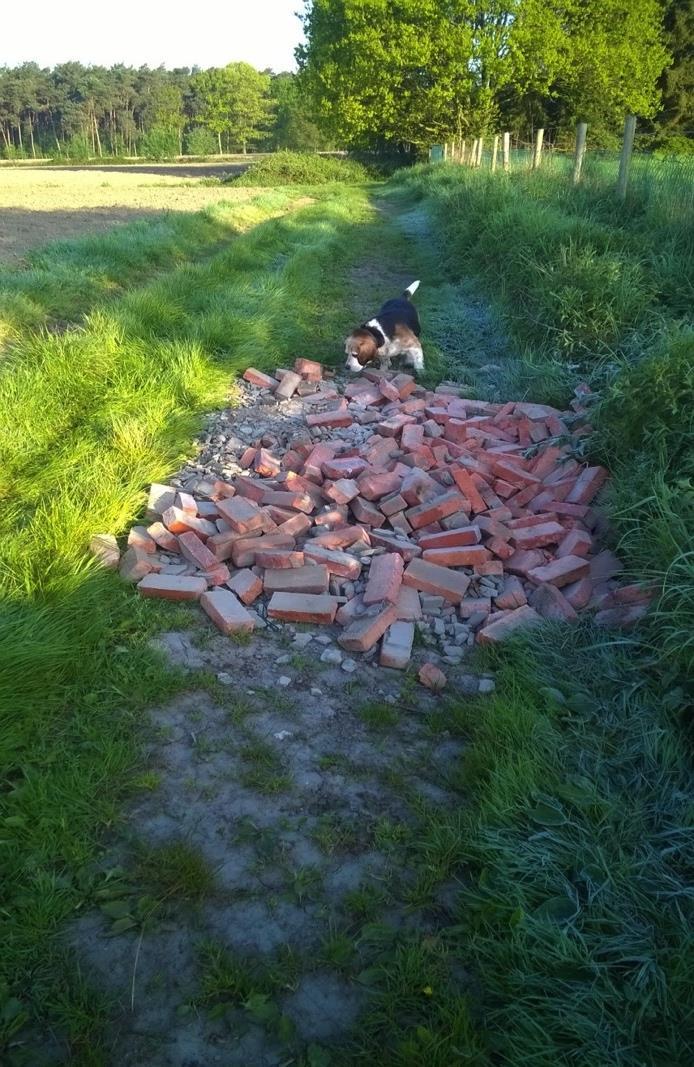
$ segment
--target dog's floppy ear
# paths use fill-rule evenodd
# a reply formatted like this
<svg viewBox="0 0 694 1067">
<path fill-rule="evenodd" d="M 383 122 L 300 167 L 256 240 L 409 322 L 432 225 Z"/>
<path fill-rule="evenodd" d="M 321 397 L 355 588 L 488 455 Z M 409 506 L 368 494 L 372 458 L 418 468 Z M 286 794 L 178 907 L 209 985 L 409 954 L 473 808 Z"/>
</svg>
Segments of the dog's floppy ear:
<svg viewBox="0 0 694 1067">
<path fill-rule="evenodd" d="M 371 335 L 365 333 L 358 338 L 358 360 L 363 365 L 375 359 L 376 359 L 378 350 L 375 340 Z"/>
</svg>

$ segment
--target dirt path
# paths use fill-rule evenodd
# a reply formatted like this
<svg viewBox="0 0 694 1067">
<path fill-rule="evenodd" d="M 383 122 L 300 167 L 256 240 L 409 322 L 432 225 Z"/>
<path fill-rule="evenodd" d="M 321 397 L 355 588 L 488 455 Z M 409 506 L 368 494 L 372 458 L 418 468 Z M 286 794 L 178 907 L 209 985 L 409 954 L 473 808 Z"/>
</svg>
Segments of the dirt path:
<svg viewBox="0 0 694 1067">
<path fill-rule="evenodd" d="M 110 1062 L 127 1067 L 257 1066 L 355 1064 L 360 1050 L 387 1048 L 410 998 L 461 997 L 468 983 L 461 961 L 449 960 L 439 929 L 454 922 L 460 862 L 455 830 L 461 797 L 464 724 L 471 698 L 494 686 L 455 657 L 449 669 L 456 700 L 437 697 L 416 684 L 415 672 L 391 671 L 343 656 L 330 633 L 303 627 L 265 628 L 246 645 L 220 637 L 199 613 L 175 615 L 184 623 L 157 639 L 162 652 L 183 672 L 180 697 L 153 711 L 148 725 L 143 790 L 103 860 L 99 908 L 83 916 L 68 936 L 83 971 L 109 998 Z M 434 360 L 450 368 L 452 335 L 465 332 L 477 352 L 501 346 L 490 318 L 456 287 L 434 283 L 434 263 L 420 213 L 384 213 L 379 258 L 355 266 L 353 277 L 355 314 L 428 270 L 422 304 Z M 260 414 L 229 411 L 230 431 L 256 433 Z M 424 634 L 414 660 L 421 660 L 433 638 Z M 442 609 L 441 626 L 453 625 Z"/>
</svg>

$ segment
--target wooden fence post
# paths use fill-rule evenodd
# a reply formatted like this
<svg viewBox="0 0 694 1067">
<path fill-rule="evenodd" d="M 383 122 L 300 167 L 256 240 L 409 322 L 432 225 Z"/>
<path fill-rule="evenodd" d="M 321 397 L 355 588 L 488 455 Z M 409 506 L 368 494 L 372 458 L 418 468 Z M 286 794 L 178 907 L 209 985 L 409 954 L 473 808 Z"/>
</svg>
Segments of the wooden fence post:
<svg viewBox="0 0 694 1067">
<path fill-rule="evenodd" d="M 476 166 L 477 150 L 478 140 L 476 137 L 473 141 L 472 146 L 470 160 L 469 162 L 471 167 Z"/>
<path fill-rule="evenodd" d="M 503 167 L 504 171 L 508 172 L 510 168 L 510 132 L 507 131 L 503 133 Z"/>
<path fill-rule="evenodd" d="M 476 166 L 480 167 L 482 159 L 484 140 L 481 136 L 478 142 L 477 153 Z"/>
<path fill-rule="evenodd" d="M 636 116 L 632 115 L 627 115 L 624 126 L 624 133 L 622 150 L 620 160 L 617 188 L 617 194 L 621 199 L 625 199 L 626 195 L 631 157 L 633 148 L 636 124 Z"/>
<path fill-rule="evenodd" d="M 498 146 L 499 139 L 498 135 L 494 135 L 493 142 L 492 152 L 491 167 L 491 172 L 494 173 L 496 169 L 497 164 Z"/>
<path fill-rule="evenodd" d="M 544 128 L 537 129 L 532 162 L 532 169 L 539 169 L 541 160 L 544 134 Z"/>
<path fill-rule="evenodd" d="M 460 160 L 461 164 L 465 164 L 466 152 L 466 141 L 464 138 L 461 143 L 461 153 Z"/>
<path fill-rule="evenodd" d="M 577 185 L 580 180 L 586 144 L 587 122 L 578 122 L 576 130 L 576 139 L 572 179 L 572 184 Z"/>
</svg>

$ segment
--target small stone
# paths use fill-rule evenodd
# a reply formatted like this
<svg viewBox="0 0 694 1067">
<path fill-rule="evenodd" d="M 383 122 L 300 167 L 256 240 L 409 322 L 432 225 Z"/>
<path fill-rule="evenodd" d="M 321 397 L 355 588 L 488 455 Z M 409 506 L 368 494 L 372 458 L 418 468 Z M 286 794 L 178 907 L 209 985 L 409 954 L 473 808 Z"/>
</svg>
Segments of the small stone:
<svg viewBox="0 0 694 1067">
<path fill-rule="evenodd" d="M 273 735 L 277 740 L 282 741 L 292 736 L 291 732 L 287 730 L 281 730 Z"/>
<path fill-rule="evenodd" d="M 355 661 L 348 658 L 344 658 L 341 664 L 341 669 L 347 673 L 353 673 L 357 669 L 357 665 Z"/>
<path fill-rule="evenodd" d="M 277 665 L 285 665 L 289 663 L 292 657 L 288 654 L 282 654 L 276 658 L 275 663 Z"/>
<path fill-rule="evenodd" d="M 221 684 L 226 686 L 234 684 L 234 678 L 229 674 L 225 672 L 221 672 L 216 675 L 217 681 Z"/>
<path fill-rule="evenodd" d="M 283 687 L 288 687 L 291 683 L 292 679 L 288 676 L 283 675 L 278 678 L 278 684 Z"/>
<path fill-rule="evenodd" d="M 292 643 L 296 648 L 305 649 L 310 643 L 314 639 L 314 635 L 311 633 L 300 633 L 295 635 Z"/>
<path fill-rule="evenodd" d="M 342 661 L 342 654 L 338 649 L 332 648 L 326 648 L 320 656 L 320 661 L 329 664 L 340 665 Z"/>
<path fill-rule="evenodd" d="M 481 694 L 489 694 L 495 690 L 495 681 L 490 678 L 482 678 L 479 680 L 478 691 Z"/>
<path fill-rule="evenodd" d="M 316 687 L 312 687 L 310 690 L 310 695 L 318 697 L 323 695 L 323 691 L 320 688 Z"/>
<path fill-rule="evenodd" d="M 105 568 L 111 570 L 117 569 L 120 561 L 120 553 L 116 538 L 111 534 L 98 534 L 91 539 L 89 548 L 91 553 L 99 562 Z"/>
</svg>

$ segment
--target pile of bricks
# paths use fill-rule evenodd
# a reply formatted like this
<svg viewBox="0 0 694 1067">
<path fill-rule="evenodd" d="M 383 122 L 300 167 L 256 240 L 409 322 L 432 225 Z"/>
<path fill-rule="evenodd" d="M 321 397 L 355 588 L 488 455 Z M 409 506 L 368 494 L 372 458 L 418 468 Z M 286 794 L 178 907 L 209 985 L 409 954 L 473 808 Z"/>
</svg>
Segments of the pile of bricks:
<svg viewBox="0 0 694 1067">
<path fill-rule="evenodd" d="M 263 597 L 268 620 L 340 626 L 338 642 L 346 651 L 373 654 L 380 640 L 380 664 L 403 669 L 410 661 L 415 629 L 443 605 L 463 644 L 492 644 L 545 619 L 573 621 L 580 610 L 593 609 L 598 625 L 630 625 L 647 611 L 652 591 L 636 585 L 618 585 L 619 561 L 597 543 L 602 520 L 591 504 L 608 476 L 604 467 L 582 465 L 574 456 L 577 439 L 589 431 L 581 386 L 569 412 L 531 403 L 496 404 L 461 397 L 452 383 L 428 392 L 407 374 L 368 369 L 341 390 L 317 362 L 302 359 L 273 377 L 250 368 L 243 377 L 280 402 L 303 397 L 306 428 L 275 452 L 258 441 L 239 457 L 240 476 L 201 482 L 194 495 L 166 484 L 151 487 L 146 525 L 133 528 L 119 569 L 124 578 L 136 582 L 140 596 L 197 601 L 224 634 L 253 629 L 258 617 L 248 608 Z M 348 436 L 350 427 L 361 427 L 360 436 Z"/>
</svg>

